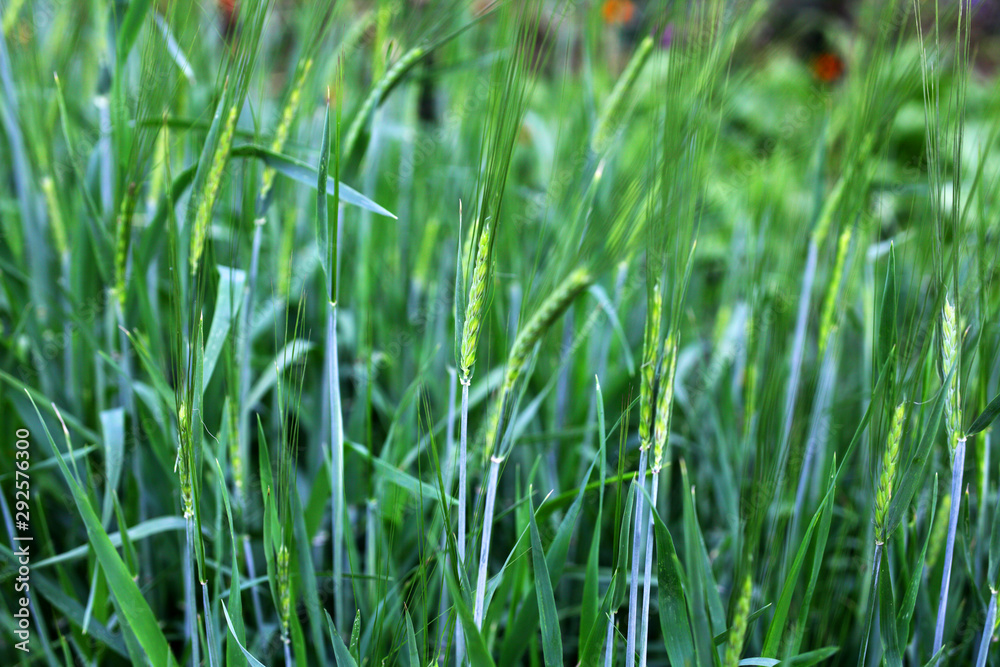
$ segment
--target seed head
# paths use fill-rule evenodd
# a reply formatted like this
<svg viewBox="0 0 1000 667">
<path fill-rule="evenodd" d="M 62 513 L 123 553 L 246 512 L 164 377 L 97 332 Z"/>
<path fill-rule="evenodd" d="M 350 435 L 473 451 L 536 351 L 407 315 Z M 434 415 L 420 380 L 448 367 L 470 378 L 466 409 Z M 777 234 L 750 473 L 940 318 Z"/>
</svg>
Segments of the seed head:
<svg viewBox="0 0 1000 667">
<path fill-rule="evenodd" d="M 238 115 L 236 106 L 232 106 L 221 132 L 208 175 L 206 179 L 200 203 L 196 213 L 192 236 L 190 254 L 191 274 L 196 275 L 204 246 L 212 211 L 221 183 L 223 172 L 228 159 Z"/>
<path fill-rule="evenodd" d="M 898 462 L 903 423 L 905 419 L 905 403 L 900 403 L 894 413 L 885 449 L 883 454 L 880 477 L 876 495 L 875 510 L 876 540 L 879 544 L 883 544 L 887 538 L 885 521 L 887 509 L 892 496 L 895 475 Z"/>
<path fill-rule="evenodd" d="M 724 663 L 726 667 L 738 667 L 739 659 L 742 652 L 749 616 L 750 605 L 752 593 L 752 585 L 751 570 L 748 565 L 740 588 L 726 651 Z"/>
<path fill-rule="evenodd" d="M 284 109 L 271 146 L 271 150 L 278 153 L 282 151 L 289 135 L 292 123 L 300 102 L 302 90 L 313 62 L 311 58 L 305 60 L 295 80 Z M 268 166 L 265 170 L 262 179 L 262 186 L 260 196 L 261 201 L 265 200 L 270 192 L 276 173 L 272 167 Z"/>
<path fill-rule="evenodd" d="M 282 544 L 278 549 L 276 562 L 277 576 L 276 586 L 279 599 L 279 613 L 282 626 L 282 637 L 288 642 L 291 605 L 291 595 L 289 569 L 289 561 L 290 563 L 289 551 L 286 545 Z"/>
<path fill-rule="evenodd" d="M 674 382 L 676 366 L 677 343 L 672 333 L 667 338 L 664 349 L 664 367 L 658 392 L 654 436 L 654 458 L 652 468 L 655 474 L 662 469 L 665 447 L 668 441 L 671 419 L 671 411 L 674 392 Z"/>
<path fill-rule="evenodd" d="M 819 343 L 820 352 L 822 355 L 833 327 L 833 320 L 836 301 L 842 279 L 848 251 L 850 246 L 852 227 L 846 226 L 839 239 L 835 266 L 828 287 L 821 320 Z"/>
<path fill-rule="evenodd" d="M 653 285 L 644 338 L 643 357 L 640 381 L 640 423 L 639 428 L 641 449 L 646 450 L 652 442 L 656 361 L 660 336 L 662 305 L 662 294 L 659 282 Z"/>
<path fill-rule="evenodd" d="M 593 279 L 588 270 L 584 268 L 577 268 L 543 302 L 515 339 L 507 364 L 507 373 L 504 384 L 504 393 L 511 390 L 534 347 L 551 325 L 568 307 L 579 294 L 590 285 Z"/>
<path fill-rule="evenodd" d="M 947 382 L 947 393 L 946 426 L 952 452 L 962 436 L 961 429 L 961 402 L 959 380 L 959 371 L 957 367 L 959 352 L 959 343 L 958 326 L 954 308 L 946 297 L 942 315 L 942 348 L 943 366 L 942 370 L 944 377 L 948 379 L 948 373 L 952 373 Z"/>
<path fill-rule="evenodd" d="M 490 226 L 487 221 L 484 226 L 479 239 L 466 308 L 461 347 L 461 358 L 460 363 L 463 383 L 468 383 L 471 378 L 476 359 L 476 352 L 482 321 L 482 315 L 485 305 L 490 243 Z"/>
</svg>

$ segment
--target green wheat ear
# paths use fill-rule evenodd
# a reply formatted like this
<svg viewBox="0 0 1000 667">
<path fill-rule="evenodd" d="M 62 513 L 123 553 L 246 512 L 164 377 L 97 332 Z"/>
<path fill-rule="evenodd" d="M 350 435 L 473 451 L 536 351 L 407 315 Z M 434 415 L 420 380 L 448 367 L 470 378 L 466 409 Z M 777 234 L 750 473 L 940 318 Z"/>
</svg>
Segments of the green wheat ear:
<svg viewBox="0 0 1000 667">
<path fill-rule="evenodd" d="M 942 343 L 943 373 L 946 379 L 951 372 L 947 387 L 946 425 L 951 451 L 953 451 L 962 437 L 961 426 L 961 402 L 959 382 L 959 371 L 956 367 L 958 362 L 959 348 L 958 325 L 954 308 L 946 297 L 942 313 Z"/>
<path fill-rule="evenodd" d="M 191 276 L 195 275 L 199 267 L 213 207 L 220 188 L 223 172 L 228 159 L 238 115 L 235 104 L 229 111 L 227 118 L 214 153 L 210 170 L 205 183 L 203 194 L 197 211 L 193 228 L 190 254 Z"/>
<path fill-rule="evenodd" d="M 653 472 L 657 473 L 662 469 L 665 447 L 669 437 L 671 409 L 674 392 L 674 379 L 676 371 L 677 341 L 673 334 L 670 334 L 665 342 L 664 355 L 664 361 L 665 365 L 661 379 L 657 401 L 654 436 L 654 458 L 652 468 Z"/>
<path fill-rule="evenodd" d="M 660 338 L 662 303 L 662 293 L 658 280 L 653 286 L 649 310 L 647 314 L 646 328 L 644 336 L 643 357 L 640 382 L 640 420 L 639 429 L 641 449 L 647 450 L 652 442 L 654 411 L 654 398 L 657 350 Z"/>
<path fill-rule="evenodd" d="M 876 540 L 878 544 L 884 544 L 887 537 L 885 530 L 885 521 L 887 509 L 892 496 L 898 461 L 902 432 L 902 427 L 905 420 L 905 403 L 900 403 L 895 410 L 882 460 L 881 471 L 876 495 L 875 510 Z"/>
<path fill-rule="evenodd" d="M 131 241 L 132 222 L 136 200 L 135 191 L 135 186 L 133 182 L 129 187 L 122 201 L 116 220 L 115 284 L 114 290 L 120 306 L 124 307 L 126 296 L 126 272 L 129 246 Z"/>
<path fill-rule="evenodd" d="M 288 100 L 284 108 L 270 148 L 274 153 L 281 153 L 287 141 L 295 115 L 300 103 L 302 90 L 313 63 L 312 59 L 308 57 L 302 64 L 290 92 Z M 271 166 L 267 166 L 264 171 L 260 195 L 260 200 L 265 202 L 273 185 L 276 172 Z"/>
<path fill-rule="evenodd" d="M 568 307 L 576 297 L 592 283 L 593 277 L 587 268 L 580 267 L 573 271 L 543 302 L 515 339 L 508 359 L 506 376 L 502 393 L 506 394 L 512 389 L 536 344 L 552 324 Z"/>
<path fill-rule="evenodd" d="M 477 344 L 482 322 L 482 315 L 485 308 L 487 277 L 489 258 L 491 227 L 487 221 L 484 226 L 479 239 L 463 326 L 463 332 L 461 344 L 461 359 L 462 383 L 468 383 L 471 378 L 476 359 Z"/>
<path fill-rule="evenodd" d="M 499 430 L 501 413 L 506 407 L 508 398 L 512 395 L 515 384 L 526 364 L 535 346 L 549 328 L 569 306 L 577 296 L 593 282 L 593 276 L 588 269 L 582 267 L 572 271 L 541 304 L 516 337 L 507 360 L 507 370 L 504 382 L 501 388 L 496 409 L 491 412 L 487 429 L 487 445 L 483 456 L 488 457 L 492 455 L 501 436 Z"/>
<path fill-rule="evenodd" d="M 290 559 L 289 549 L 282 543 L 277 552 L 276 565 L 276 584 L 279 600 L 279 612 L 282 629 L 282 637 L 287 643 L 289 635 L 291 608 L 291 593 L 289 567 Z"/>
<path fill-rule="evenodd" d="M 48 208 L 50 224 L 56 249 L 61 258 L 65 256 L 69 253 L 69 248 L 68 237 L 56 194 L 54 182 L 51 176 L 44 176 L 41 181 L 41 187 Z"/>
<path fill-rule="evenodd" d="M 752 584 L 751 569 L 748 565 L 739 590 L 739 595 L 735 609 L 734 616 L 726 648 L 724 663 L 725 667 L 737 667 L 744 643 L 749 617 L 752 592 Z"/>
<path fill-rule="evenodd" d="M 190 426 L 186 404 L 182 401 L 178 408 L 177 416 L 178 426 L 178 446 L 174 470 L 178 474 L 183 508 L 183 515 L 186 520 L 194 517 L 193 490 L 191 478 L 190 461 L 188 454 L 191 446 L 190 437 Z"/>
<path fill-rule="evenodd" d="M 819 342 L 819 351 L 821 356 L 825 350 L 827 342 L 833 329 L 833 321 L 836 301 L 842 280 L 853 229 L 848 226 L 842 232 L 839 238 L 834 270 L 829 283 L 821 319 Z"/>
</svg>

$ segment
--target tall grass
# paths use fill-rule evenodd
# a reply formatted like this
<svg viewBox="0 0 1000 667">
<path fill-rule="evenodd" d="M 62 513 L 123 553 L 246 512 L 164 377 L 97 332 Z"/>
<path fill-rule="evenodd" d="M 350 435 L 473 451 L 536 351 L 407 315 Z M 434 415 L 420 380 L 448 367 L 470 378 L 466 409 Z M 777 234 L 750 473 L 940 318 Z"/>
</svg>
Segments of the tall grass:
<svg viewBox="0 0 1000 667">
<path fill-rule="evenodd" d="M 0 446 L 0 508 L 8 541 L 0 547 L 0 663 L 60 665 L 489 665 L 992 664 L 1000 578 L 1000 510 L 992 425 L 1000 412 L 996 266 L 997 86 L 988 58 L 995 45 L 981 27 L 988 3 L 858 2 L 847 19 L 785 21 L 776 3 L 314 2 L 167 3 L 5 3 L 0 49 L 0 423 L 10 426 Z M 30 589 L 19 591 L 18 536 L 31 536 Z M 29 610 L 30 655 L 18 650 L 20 607 Z M 817 76 L 835 57 L 846 65 L 838 82 Z"/>
</svg>

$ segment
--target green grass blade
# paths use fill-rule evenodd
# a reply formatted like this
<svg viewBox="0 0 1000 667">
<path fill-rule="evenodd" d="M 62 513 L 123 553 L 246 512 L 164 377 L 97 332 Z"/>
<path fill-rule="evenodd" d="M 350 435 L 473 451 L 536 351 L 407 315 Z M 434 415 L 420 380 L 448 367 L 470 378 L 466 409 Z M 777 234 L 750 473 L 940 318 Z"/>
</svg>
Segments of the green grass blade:
<svg viewBox="0 0 1000 667">
<path fill-rule="evenodd" d="M 328 612 L 325 612 L 327 628 L 333 645 L 337 667 L 358 667 L 358 664 L 349 652 L 340 635 L 335 628 L 333 621 Z"/>
<path fill-rule="evenodd" d="M 206 391 L 224 344 L 229 338 L 229 332 L 243 301 L 242 296 L 247 274 L 241 270 L 220 266 L 218 268 L 220 277 L 212 322 L 205 342 L 202 391 Z"/>
<path fill-rule="evenodd" d="M 542 545 L 534 515 L 534 509 L 529 490 L 529 517 L 531 536 L 531 546 L 534 580 L 541 625 L 544 662 L 547 667 L 558 667 L 563 664 L 563 659 L 561 635 L 557 610 L 548 569 L 543 553 Z"/>
<path fill-rule="evenodd" d="M 987 429 L 1000 415 L 1000 394 L 998 394 L 972 423 L 966 433 L 966 436 L 970 436 L 975 435 Z"/>
<path fill-rule="evenodd" d="M 406 627 L 408 657 L 410 667 L 423 667 L 419 655 L 417 642 L 411 617 L 408 611 L 404 611 Z"/>
<path fill-rule="evenodd" d="M 316 188 L 317 192 L 316 217 L 316 242 L 321 266 L 327 277 L 327 284 L 336 284 L 335 268 L 335 257 L 331 252 L 331 238 L 329 222 L 328 197 L 325 185 L 328 181 L 328 176 L 330 149 L 330 103 L 328 99 L 325 108 L 325 112 L 319 162 L 317 172 Z M 331 303 L 335 301 L 331 293 L 329 297 Z"/>
<path fill-rule="evenodd" d="M 896 609 L 888 563 L 887 550 L 883 550 L 881 555 L 882 561 L 878 595 L 879 599 L 879 627 L 884 659 L 887 667 L 902 667 L 902 662 L 896 620 Z"/>
<path fill-rule="evenodd" d="M 124 15 L 116 40 L 116 54 L 119 63 L 124 63 L 133 45 L 144 22 L 149 9 L 152 4 L 152 0 L 130 0 Z"/>
<path fill-rule="evenodd" d="M 227 609 L 224 602 L 222 603 L 222 609 L 233 640 L 237 645 L 251 667 L 265 667 L 260 661 L 256 659 L 236 637 L 236 630 L 235 630 Z"/>
<path fill-rule="evenodd" d="M 468 656 L 472 663 L 478 667 L 496 667 L 493 659 L 466 603 L 461 590 L 450 569 L 446 574 L 446 579 L 450 595 L 456 609 L 460 622 L 465 634 L 465 645 Z"/>
<path fill-rule="evenodd" d="M 104 497 L 101 517 L 103 526 L 108 524 L 112 510 L 112 498 L 118 486 L 121 475 L 124 456 L 125 436 L 125 417 L 124 408 L 116 408 L 100 412 L 101 429 L 103 436 L 105 463 L 105 480 Z"/>
<path fill-rule="evenodd" d="M 273 152 L 268 149 L 254 145 L 245 145 L 232 148 L 231 157 L 235 158 L 246 157 L 259 159 L 279 173 L 297 182 L 307 185 L 312 188 L 318 188 L 317 171 L 307 164 L 291 157 Z M 381 216 L 396 219 L 395 215 L 365 196 L 344 183 L 339 183 L 339 198 L 344 203 L 364 209 Z M 336 193 L 338 186 L 332 178 L 327 178 L 326 193 L 332 196 Z"/>
<path fill-rule="evenodd" d="M 910 623 L 915 609 L 919 590 L 923 577 L 917 576 L 912 576 L 908 585 L 897 616 L 898 636 L 906 643 L 909 636 Z M 928 512 L 929 521 L 927 527 L 927 532 L 920 553 L 915 562 L 911 572 L 923 572 L 927 552 L 931 539 L 936 513 L 938 494 L 937 476 L 935 475 L 932 488 L 932 497 Z"/>
<path fill-rule="evenodd" d="M 644 487 L 641 491 L 646 492 L 654 523 L 657 558 L 658 601 L 660 624 L 668 657 L 672 665 L 692 667 L 698 664 L 688 611 L 688 604 L 684 571 L 678 558 L 670 532 L 660 517 Z"/>
<path fill-rule="evenodd" d="M 883 291 L 878 333 L 878 356 L 875 364 L 880 368 L 889 358 L 896 340 L 896 315 L 898 298 L 897 293 L 895 273 L 895 256 L 894 249 L 891 244 L 888 255 L 885 284 Z"/>
<path fill-rule="evenodd" d="M 168 516 L 154 518 L 127 528 L 128 539 L 134 542 L 142 540 L 152 536 L 171 531 L 183 531 L 185 527 L 185 521 L 182 517 Z M 90 551 L 89 543 L 62 553 L 33 563 L 33 567 L 39 569 L 85 557 Z M 109 535 L 112 546 L 116 548 L 122 546 L 123 540 L 120 532 L 116 532 Z"/>
<path fill-rule="evenodd" d="M 300 499 L 294 487 L 291 491 L 291 513 L 294 524 L 294 533 L 296 544 L 295 552 L 299 571 L 299 581 L 309 623 L 312 643 L 318 655 L 320 664 L 327 664 L 326 653 L 323 638 L 323 620 L 320 613 L 322 609 L 319 596 L 319 591 L 312 554 L 312 544 L 307 535 L 305 522 Z"/>
<path fill-rule="evenodd" d="M 176 662 L 154 614 L 110 540 L 85 493 L 61 457 L 61 452 L 55 443 L 36 405 L 36 413 L 45 430 L 49 443 L 59 458 L 60 470 L 70 490 L 80 516 L 84 523 L 90 543 L 107 579 L 109 588 L 118 603 L 123 619 L 132 631 L 155 667 L 162 665 L 174 667 Z"/>
</svg>

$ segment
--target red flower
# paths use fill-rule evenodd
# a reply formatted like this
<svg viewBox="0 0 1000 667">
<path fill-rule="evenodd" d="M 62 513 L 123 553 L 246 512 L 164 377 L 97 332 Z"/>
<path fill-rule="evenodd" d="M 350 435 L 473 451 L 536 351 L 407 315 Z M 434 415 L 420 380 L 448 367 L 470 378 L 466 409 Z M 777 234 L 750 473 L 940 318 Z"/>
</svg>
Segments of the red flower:
<svg viewBox="0 0 1000 667">
<path fill-rule="evenodd" d="M 839 80 L 843 75 L 845 67 L 843 61 L 838 54 L 828 52 L 817 54 L 812 60 L 811 65 L 811 69 L 815 77 L 819 80 L 825 83 L 832 83 Z"/>
<path fill-rule="evenodd" d="M 602 7 L 602 15 L 605 22 L 609 24 L 626 24 L 630 22 L 634 16 L 635 12 L 635 7 L 634 3 L 628 0 L 606 0 Z"/>
</svg>

